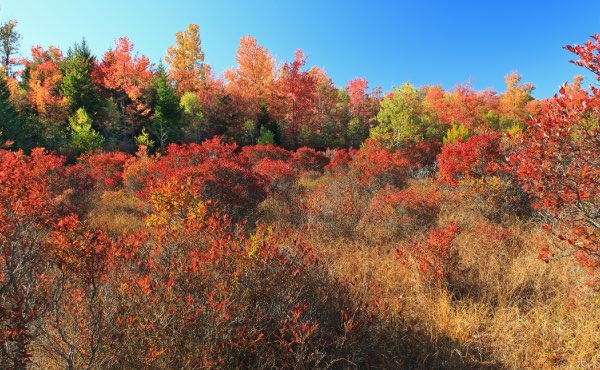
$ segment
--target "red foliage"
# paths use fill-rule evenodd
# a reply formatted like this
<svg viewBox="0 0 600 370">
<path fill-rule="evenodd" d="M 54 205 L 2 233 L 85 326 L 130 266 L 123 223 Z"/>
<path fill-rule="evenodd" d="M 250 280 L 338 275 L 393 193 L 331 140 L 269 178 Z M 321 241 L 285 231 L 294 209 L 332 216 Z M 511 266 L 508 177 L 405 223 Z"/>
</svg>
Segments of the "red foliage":
<svg viewBox="0 0 600 370">
<path fill-rule="evenodd" d="M 436 220 L 440 209 L 441 193 L 435 188 L 416 189 L 412 187 L 402 190 L 388 185 L 373 196 L 367 209 L 360 221 L 360 226 L 368 236 L 384 240 L 413 235 L 432 226 Z"/>
<path fill-rule="evenodd" d="M 592 273 L 598 273 L 600 265 L 600 225 L 597 218 L 600 213 L 600 130 L 597 120 L 600 115 L 600 90 L 592 86 L 590 95 L 577 89 L 575 96 L 572 88 L 566 85 L 560 88 L 560 93 L 541 106 L 542 112 L 531 121 L 523 138 L 520 152 L 513 156 L 512 161 L 516 164 L 518 175 L 526 190 L 535 197 L 537 206 L 550 212 L 553 218 L 553 225 L 549 226 L 568 249 L 573 250 L 579 263 L 589 268 Z M 583 45 L 567 46 L 568 50 L 576 54 L 580 59 L 573 63 L 585 67 L 594 73 L 600 82 L 600 35 L 596 35 Z M 550 257 L 551 253 L 549 249 L 543 252 L 545 258 Z"/>
<path fill-rule="evenodd" d="M 184 145 L 171 145 L 165 155 L 159 158 L 150 166 L 144 192 L 147 197 L 160 193 L 160 188 L 164 182 L 171 182 L 180 186 L 182 190 L 189 191 L 200 196 L 202 200 L 211 201 L 211 208 L 219 209 L 240 220 L 252 214 L 254 209 L 265 197 L 263 179 L 253 172 L 246 157 L 235 153 L 237 146 L 233 144 L 226 144 L 216 138 L 204 142 L 200 145 L 196 144 Z"/>
<path fill-rule="evenodd" d="M 393 153 L 379 146 L 369 139 L 362 148 L 356 152 L 350 164 L 350 173 L 355 176 L 360 183 L 365 184 L 376 185 L 382 187 L 388 184 L 401 188 L 405 185 L 410 164 L 408 160 L 404 158 L 398 153 Z"/>
<path fill-rule="evenodd" d="M 433 167 L 436 163 L 437 157 L 440 153 L 442 149 L 442 143 L 436 140 L 432 140 L 430 141 L 420 141 L 413 145 L 407 148 L 405 148 L 399 151 L 400 156 L 408 160 L 412 169 L 425 169 Z"/>
<path fill-rule="evenodd" d="M 340 149 L 336 150 L 329 163 L 324 170 L 334 175 L 341 175 L 346 174 L 350 166 L 352 160 L 357 151 L 351 148 L 352 149 Z"/>
<path fill-rule="evenodd" d="M 413 244 L 409 253 L 402 250 L 397 251 L 399 257 L 405 262 L 409 255 L 413 257 L 422 276 L 425 280 L 437 286 L 443 283 L 445 279 L 451 278 L 450 275 L 456 272 L 458 261 L 458 251 L 454 248 L 452 244 L 454 240 L 461 231 L 453 222 L 448 225 L 441 228 L 431 230 L 428 235 L 425 241 Z"/>
<path fill-rule="evenodd" d="M 282 193 L 289 189 L 296 181 L 299 173 L 288 163 L 281 160 L 274 160 L 267 158 L 263 158 L 253 166 L 253 171 L 267 180 L 267 192 L 272 193 Z"/>
<path fill-rule="evenodd" d="M 470 137 L 466 142 L 460 142 L 453 144 L 447 144 L 443 146 L 442 151 L 438 158 L 439 175 L 442 180 L 451 185 L 456 185 L 457 181 L 461 179 L 474 178 L 480 178 L 487 175 L 493 175 L 499 173 L 504 167 L 504 159 L 501 147 L 501 134 L 497 133 L 492 133 L 488 134 L 481 134 Z"/>
<path fill-rule="evenodd" d="M 293 153 L 282 148 L 269 144 L 267 145 L 262 145 L 246 146 L 242 148 L 242 154 L 247 157 L 252 164 L 256 164 L 262 160 L 266 158 L 272 160 L 279 160 L 284 162 L 288 162 L 292 159 Z"/>
<path fill-rule="evenodd" d="M 131 156 L 122 152 L 111 152 L 107 153 L 94 153 L 87 154 L 79 158 L 78 164 L 74 168 L 69 171 L 81 171 L 90 176 L 94 183 L 97 190 L 115 190 L 123 186 L 123 174 L 126 163 L 131 159 Z M 78 177 L 83 175 L 77 174 Z"/>
<path fill-rule="evenodd" d="M 42 278 L 47 272 L 47 259 L 45 237 L 52 221 L 62 213 L 65 188 L 63 158 L 46 153 L 41 149 L 34 149 L 29 157 L 20 152 L 0 151 L 0 341 L 3 345 L 3 355 L 0 361 L 9 360 L 10 364 L 2 363 L 2 366 L 24 368 L 30 357 L 29 346 L 35 332 L 34 323 L 45 308 L 47 301 L 44 296 Z"/>
<path fill-rule="evenodd" d="M 293 166 L 301 172 L 313 172 L 322 173 L 324 169 L 330 161 L 323 152 L 317 151 L 311 148 L 303 147 L 296 150 L 293 155 L 292 160 Z"/>
</svg>

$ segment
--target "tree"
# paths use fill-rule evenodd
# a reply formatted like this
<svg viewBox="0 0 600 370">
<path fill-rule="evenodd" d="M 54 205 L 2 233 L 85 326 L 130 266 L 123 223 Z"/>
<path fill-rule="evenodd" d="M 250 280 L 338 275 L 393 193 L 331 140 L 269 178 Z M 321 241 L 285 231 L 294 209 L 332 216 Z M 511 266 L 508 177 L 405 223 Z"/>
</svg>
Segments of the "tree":
<svg viewBox="0 0 600 370">
<path fill-rule="evenodd" d="M 151 109 L 142 98 L 144 90 L 151 85 L 153 75 L 149 59 L 144 56 L 140 56 L 133 51 L 134 45 L 125 36 L 115 41 L 115 49 L 106 52 L 98 69 L 98 77 L 99 83 L 118 108 L 120 122 L 107 122 L 113 127 L 106 127 L 106 131 L 118 132 L 121 140 L 128 140 L 133 138 L 134 133 L 139 131 L 140 120 L 147 117 L 151 113 Z"/>
<path fill-rule="evenodd" d="M 25 69 L 22 82 L 27 88 L 27 92 L 28 99 L 38 116 L 42 118 L 45 122 L 57 126 L 63 125 L 67 118 L 68 114 L 67 106 L 68 102 L 61 94 L 60 88 L 63 78 L 63 74 L 61 68 L 64 58 L 61 50 L 56 47 L 50 46 L 47 50 L 40 46 L 36 46 L 31 49 L 31 59 L 24 61 Z"/>
<path fill-rule="evenodd" d="M 10 99 L 10 93 L 4 75 L 0 79 L 0 147 L 7 146 L 11 146 L 12 143 L 18 148 L 23 148 L 23 133 L 20 119 L 17 112 Z"/>
<path fill-rule="evenodd" d="M 278 92 L 283 97 L 283 105 L 282 118 L 285 122 L 284 131 L 286 135 L 286 144 L 294 148 L 298 148 L 300 132 L 303 126 L 310 124 L 315 113 L 316 85 L 314 76 L 308 72 L 302 70 L 306 62 L 307 58 L 301 50 L 297 50 L 295 54 L 295 58 L 293 62 L 286 62 L 283 67 L 281 74 L 277 80 Z"/>
<path fill-rule="evenodd" d="M 535 88 L 533 84 L 527 83 L 520 84 L 522 76 L 515 72 L 511 72 L 505 76 L 505 79 L 507 87 L 507 91 L 500 96 L 500 111 L 514 122 L 520 121 L 523 122 L 528 118 L 527 103 L 532 99 L 531 94 Z"/>
<path fill-rule="evenodd" d="M 408 143 L 417 142 L 424 139 L 429 124 L 423 119 L 424 107 L 418 92 L 410 83 L 406 83 L 399 88 L 394 88 L 393 92 L 384 97 L 380 103 L 380 110 L 377 116 L 379 124 L 371 129 L 370 133 L 370 137 L 377 141 L 382 143 L 389 148 L 400 148 Z"/>
<path fill-rule="evenodd" d="M 16 31 L 17 21 L 15 20 L 10 20 L 0 25 L 0 43 L 1 65 L 4 73 L 7 77 L 11 77 L 11 66 L 15 63 L 12 57 L 17 53 L 20 45 L 21 35 Z"/>
<path fill-rule="evenodd" d="M 69 49 L 67 57 L 64 61 L 62 66 L 63 76 L 61 87 L 61 91 L 64 97 L 68 98 L 70 108 L 73 112 L 82 107 L 94 117 L 100 108 L 100 103 L 98 93 L 98 89 L 92 77 L 96 63 L 96 59 L 92 54 L 85 40 L 80 44 L 76 44 Z"/>
<path fill-rule="evenodd" d="M 71 147 L 74 152 L 78 156 L 86 152 L 100 149 L 104 142 L 104 137 L 92 128 L 92 120 L 83 108 L 79 108 L 73 116 L 69 118 L 70 131 L 71 135 Z"/>
<path fill-rule="evenodd" d="M 229 83 L 230 89 L 252 104 L 254 109 L 259 108 L 257 106 L 261 99 L 270 100 L 273 92 L 274 85 L 274 81 L 276 77 L 275 62 L 268 49 L 264 48 L 258 44 L 256 39 L 251 36 L 245 36 L 241 38 L 236 57 L 238 67 L 225 72 L 225 76 Z"/>
<path fill-rule="evenodd" d="M 205 80 L 208 66 L 204 62 L 204 53 L 201 48 L 201 43 L 199 25 L 191 23 L 185 31 L 176 33 L 176 45 L 168 47 L 165 59 L 169 67 L 168 71 L 169 79 L 175 83 L 177 92 L 181 95 L 189 91 L 195 92 L 199 90 L 201 83 Z"/>
<path fill-rule="evenodd" d="M 156 100 L 154 106 L 154 114 L 151 125 L 151 135 L 155 138 L 161 149 L 165 148 L 167 143 L 179 139 L 181 135 L 181 130 L 183 122 L 181 118 L 181 109 L 179 101 L 172 86 L 168 83 L 166 74 L 162 68 L 159 68 L 158 74 L 154 81 L 154 87 L 156 90 Z"/>
</svg>

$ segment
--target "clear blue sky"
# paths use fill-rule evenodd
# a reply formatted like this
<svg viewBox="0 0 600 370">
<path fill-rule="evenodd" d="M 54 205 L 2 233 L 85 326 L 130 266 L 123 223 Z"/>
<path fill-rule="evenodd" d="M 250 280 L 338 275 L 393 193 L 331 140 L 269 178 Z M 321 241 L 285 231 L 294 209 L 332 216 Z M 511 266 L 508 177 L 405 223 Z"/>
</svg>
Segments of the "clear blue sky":
<svg viewBox="0 0 600 370">
<path fill-rule="evenodd" d="M 202 43 L 207 61 L 218 74 L 235 64 L 235 55 L 241 35 L 252 34 L 280 60 L 291 59 L 295 50 L 300 48 L 309 55 L 308 64 L 322 66 L 340 87 L 354 77 L 366 77 L 372 86 L 380 86 L 386 91 L 407 81 L 416 85 L 437 84 L 450 88 L 468 80 L 478 89 L 491 87 L 499 91 L 504 90 L 503 75 L 515 69 L 537 86 L 535 97 L 552 96 L 559 85 L 582 70 L 568 63 L 571 55 L 561 48 L 566 44 L 584 42 L 589 35 L 600 31 L 600 1 L 556 0 L 538 1 L 450 0 L 428 1 L 280 1 L 102 0 L 3 0 L 0 4 L 0 19 L 17 18 L 22 36 L 22 55 L 33 45 L 55 45 L 64 49 L 85 37 L 95 53 L 100 56 L 113 45 L 114 38 L 126 35 L 135 43 L 136 49 L 156 62 L 163 58 L 167 47 L 174 42 L 174 34 L 192 22 L 200 24 Z"/>
</svg>

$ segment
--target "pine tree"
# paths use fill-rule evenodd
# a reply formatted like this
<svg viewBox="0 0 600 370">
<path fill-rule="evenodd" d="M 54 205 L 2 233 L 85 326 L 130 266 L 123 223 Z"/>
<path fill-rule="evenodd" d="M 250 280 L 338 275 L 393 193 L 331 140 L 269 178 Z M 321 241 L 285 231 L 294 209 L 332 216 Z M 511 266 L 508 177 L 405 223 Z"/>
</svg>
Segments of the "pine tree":
<svg viewBox="0 0 600 370">
<path fill-rule="evenodd" d="M 23 135 L 20 118 L 10 99 L 10 91 L 4 77 L 0 77 L 0 146 L 9 146 L 8 144 L 13 143 L 12 148 L 23 148 Z"/>
<path fill-rule="evenodd" d="M 98 132 L 92 128 L 92 120 L 83 108 L 79 108 L 76 112 L 69 120 L 71 136 L 71 147 L 75 155 L 79 155 L 91 150 L 96 150 L 101 148 L 104 142 L 104 137 Z"/>
<path fill-rule="evenodd" d="M 166 72 L 161 64 L 154 82 L 154 87 L 156 90 L 156 99 L 154 109 L 154 117 L 151 126 L 151 134 L 161 148 L 164 148 L 169 143 L 181 138 L 183 122 L 182 117 L 182 112 L 179 101 L 171 84 L 168 82 Z"/>
<path fill-rule="evenodd" d="M 95 58 L 92 54 L 84 39 L 80 44 L 76 44 L 69 50 L 68 55 L 63 65 L 63 78 L 61 86 L 62 94 L 69 99 L 70 107 L 73 112 L 82 107 L 94 117 L 99 109 L 100 103 L 98 95 L 98 90 L 92 79 L 92 74 L 95 62 Z"/>
</svg>

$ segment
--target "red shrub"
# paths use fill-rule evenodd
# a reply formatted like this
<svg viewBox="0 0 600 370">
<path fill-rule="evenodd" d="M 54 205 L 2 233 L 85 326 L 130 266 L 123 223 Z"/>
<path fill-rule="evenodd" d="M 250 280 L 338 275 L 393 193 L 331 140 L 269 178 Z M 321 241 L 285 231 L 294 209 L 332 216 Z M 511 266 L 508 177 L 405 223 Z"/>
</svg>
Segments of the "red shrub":
<svg viewBox="0 0 600 370">
<path fill-rule="evenodd" d="M 374 195 L 370 202 L 369 207 L 360 221 L 359 227 L 366 236 L 379 240 L 388 241 L 400 237 L 413 235 L 418 232 L 426 230 L 435 223 L 440 209 L 441 193 L 435 188 L 430 187 L 423 189 L 410 188 L 403 190 L 390 186 L 386 187 Z"/>
<path fill-rule="evenodd" d="M 340 350 L 355 352 L 360 325 L 348 325 L 350 320 L 360 321 L 360 313 L 343 299 L 343 287 L 329 286 L 328 274 L 317 262 L 310 247 L 298 237 L 272 231 L 260 226 L 250 238 L 233 231 L 227 220 L 216 215 L 208 216 L 196 213 L 178 221 L 153 227 L 131 241 L 135 246 L 121 275 L 123 283 L 118 291 L 117 301 L 120 308 L 113 322 L 120 339 L 108 344 L 119 359 L 124 358 L 134 367 L 187 368 L 196 365 L 223 368 L 230 368 L 242 364 L 249 368 L 293 366 L 305 368 L 321 367 L 337 357 Z M 342 335 L 346 338 L 341 346 L 333 342 Z M 358 312 L 352 317 L 343 317 L 342 312 Z M 316 351 L 323 351 L 320 357 L 311 356 Z"/>
<path fill-rule="evenodd" d="M 600 273 L 600 224 L 598 220 L 600 213 L 600 126 L 598 122 L 600 115 L 600 90 L 591 85 L 591 95 L 582 90 L 575 92 L 566 84 L 560 90 L 560 94 L 543 104 L 541 113 L 530 122 L 524 135 L 520 151 L 512 157 L 512 161 L 517 167 L 518 176 L 527 192 L 534 196 L 538 208 L 549 212 L 552 218 L 551 224 L 546 227 L 558 237 L 567 253 L 575 252 L 575 256 L 580 264 L 589 268 L 594 275 Z M 592 71 L 600 82 L 600 35 L 596 35 L 584 45 L 567 46 L 568 50 L 576 54 L 580 59 L 574 63 Z M 554 251 L 545 249 L 541 258 L 548 259 Z"/>
<path fill-rule="evenodd" d="M 323 152 L 317 151 L 311 148 L 303 147 L 300 148 L 293 154 L 292 163 L 295 168 L 302 173 L 303 172 L 313 172 L 322 173 L 325 167 L 329 163 L 329 159 L 325 155 Z"/>
<path fill-rule="evenodd" d="M 437 157 L 442 149 L 442 143 L 436 140 L 429 141 L 420 141 L 408 148 L 403 149 L 399 151 L 399 155 L 409 161 L 411 170 L 415 171 L 422 170 L 431 170 L 436 164 Z"/>
<path fill-rule="evenodd" d="M 281 194 L 286 192 L 296 182 L 298 175 L 297 171 L 288 163 L 281 160 L 274 160 L 267 158 L 263 158 L 253 166 L 253 171 L 267 180 L 266 187 L 267 193 Z"/>
<path fill-rule="evenodd" d="M 265 197 L 264 186 L 264 179 L 253 172 L 244 156 L 235 155 L 235 144 L 224 144 L 218 138 L 205 142 L 200 145 L 193 144 L 187 145 L 170 145 L 166 155 L 159 158 L 149 167 L 145 190 L 140 194 L 148 198 L 160 196 L 163 183 L 173 183 L 180 187 L 181 191 L 189 191 L 200 196 L 203 201 L 210 201 L 210 207 L 213 211 L 218 209 L 225 212 L 237 220 L 241 220 L 253 214 L 256 207 Z"/>
<path fill-rule="evenodd" d="M 456 185 L 458 180 L 469 178 L 480 178 L 487 175 L 493 175 L 499 173 L 503 169 L 504 163 L 504 158 L 501 147 L 501 134 L 497 133 L 491 133 L 487 134 L 481 134 L 470 137 L 466 142 L 460 142 L 453 144 L 447 144 L 443 146 L 442 151 L 438 158 L 439 175 L 442 180 L 451 185 Z"/>
<path fill-rule="evenodd" d="M 339 149 L 336 150 L 329 163 L 325 168 L 325 170 L 333 175 L 343 175 L 347 173 L 351 162 L 353 158 L 357 151 L 354 149 Z"/>
<path fill-rule="evenodd" d="M 87 154 L 78 159 L 78 166 L 72 170 L 76 171 L 80 169 L 94 180 L 96 190 L 115 190 L 123 186 L 123 173 L 125 165 L 132 156 L 122 152 L 110 152 L 106 153 Z"/>
<path fill-rule="evenodd" d="M 282 148 L 270 144 L 266 145 L 246 146 L 242 148 L 242 154 L 248 158 L 253 165 L 257 163 L 263 159 L 279 160 L 284 162 L 288 162 L 292 159 L 293 153 L 286 150 Z"/>
<path fill-rule="evenodd" d="M 400 188 L 404 186 L 407 178 L 408 169 L 410 165 L 409 161 L 397 153 L 393 153 L 379 146 L 371 140 L 367 140 L 362 148 L 356 152 L 350 164 L 350 173 L 361 183 L 367 185 L 374 185 L 381 187 L 389 184 Z"/>
<path fill-rule="evenodd" d="M 460 229 L 453 223 L 444 227 L 431 230 L 428 235 L 426 240 L 420 243 L 414 243 L 409 252 L 398 250 L 398 256 L 405 262 L 409 255 L 413 257 L 422 276 L 425 280 L 437 286 L 441 285 L 445 281 L 454 277 L 452 275 L 457 273 L 459 258 L 457 249 L 453 247 L 453 241 L 460 232 Z"/>
<path fill-rule="evenodd" d="M 38 319 L 45 309 L 47 304 L 44 288 L 43 277 L 47 272 L 48 260 L 46 236 L 53 220 L 60 216 L 63 210 L 65 183 L 63 158 L 48 154 L 39 148 L 32 151 L 31 156 L 27 156 L 22 153 L 0 150 L 0 288 L 0 342 L 2 346 L 2 356 L 0 356 L 0 367 L 9 368 L 24 368 L 31 355 L 29 348 L 30 343 L 39 332 Z"/>
</svg>

